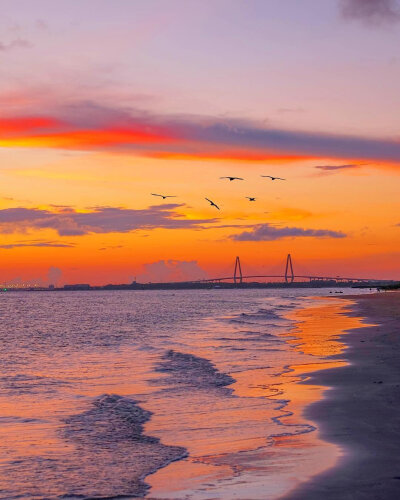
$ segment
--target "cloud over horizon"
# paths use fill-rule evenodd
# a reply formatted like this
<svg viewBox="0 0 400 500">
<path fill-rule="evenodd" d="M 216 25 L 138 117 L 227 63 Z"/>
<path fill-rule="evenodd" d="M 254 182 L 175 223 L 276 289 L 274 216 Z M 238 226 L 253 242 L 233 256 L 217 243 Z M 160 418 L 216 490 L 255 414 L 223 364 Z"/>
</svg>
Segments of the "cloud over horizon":
<svg viewBox="0 0 400 500">
<path fill-rule="evenodd" d="M 266 127 L 259 123 L 244 119 L 217 118 L 186 115 L 160 115 L 132 108 L 112 108 L 85 101 L 64 106 L 50 106 L 46 115 L 36 109 L 23 108 L 20 112 L 0 119 L 0 146 L 9 147 L 52 148 L 68 150 L 128 152 L 152 158 L 213 159 L 260 161 L 279 159 L 290 160 L 327 157 L 340 159 L 375 160 L 400 163 L 400 142 L 395 138 L 373 138 L 323 133 L 319 131 L 309 132 Z"/>
<path fill-rule="evenodd" d="M 59 267 L 51 266 L 48 271 L 47 276 L 48 283 L 57 286 L 62 276 L 62 271 Z"/>
<path fill-rule="evenodd" d="M 344 232 L 321 229 L 305 229 L 297 227 L 281 227 L 272 225 L 268 223 L 255 225 L 252 230 L 233 235 L 230 238 L 236 241 L 272 241 L 279 240 L 284 238 L 297 237 L 332 238 L 344 238 L 347 236 Z"/>
<path fill-rule="evenodd" d="M 198 265 L 197 261 L 161 260 L 160 261 L 149 263 L 143 265 L 144 271 L 136 276 L 139 282 L 164 282 L 185 281 L 207 279 L 208 277 L 206 272 Z"/>
<path fill-rule="evenodd" d="M 58 211 L 53 211 L 35 208 L 10 208 L 0 210 L 0 233 L 7 234 L 17 232 L 26 232 L 30 230 L 53 229 L 61 236 L 80 236 L 95 233 L 126 233 L 137 230 L 150 230 L 159 228 L 170 229 L 200 229 L 204 224 L 214 223 L 218 219 L 187 219 L 176 210 L 184 205 L 176 204 L 165 204 L 150 207 L 146 209 L 129 209 L 109 207 L 95 207 L 89 211 L 79 212 L 71 208 L 64 208 Z"/>
</svg>

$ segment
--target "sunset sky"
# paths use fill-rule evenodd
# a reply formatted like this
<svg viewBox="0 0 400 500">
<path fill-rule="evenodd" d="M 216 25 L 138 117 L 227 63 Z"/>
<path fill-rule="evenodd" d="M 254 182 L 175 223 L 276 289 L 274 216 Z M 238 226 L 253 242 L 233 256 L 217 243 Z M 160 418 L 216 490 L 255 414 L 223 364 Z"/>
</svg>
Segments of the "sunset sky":
<svg viewBox="0 0 400 500">
<path fill-rule="evenodd" d="M 296 273 L 400 279 L 400 55 L 400 2 L 387 0 L 105 0 L 0 0 L 0 283 L 41 282 L 96 284 L 180 279 L 232 274 L 236 254 L 240 256 L 245 274 L 283 271 L 286 254 L 291 252 Z M 220 176 L 242 176 L 245 181 L 220 180 Z M 160 193 L 177 196 L 163 201 L 150 193 Z M 282 176 L 286 181 L 273 181 L 260 175 Z M 221 210 L 210 207 L 205 197 L 215 201 Z"/>
</svg>

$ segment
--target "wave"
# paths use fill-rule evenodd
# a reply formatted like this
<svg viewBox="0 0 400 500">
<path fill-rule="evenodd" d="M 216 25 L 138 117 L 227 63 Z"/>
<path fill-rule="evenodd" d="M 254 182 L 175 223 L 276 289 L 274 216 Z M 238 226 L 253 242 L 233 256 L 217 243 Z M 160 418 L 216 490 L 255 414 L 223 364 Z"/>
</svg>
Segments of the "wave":
<svg viewBox="0 0 400 500">
<path fill-rule="evenodd" d="M 145 477 L 172 462 L 187 457 L 187 450 L 181 447 L 163 445 L 158 438 L 145 435 L 143 429 L 144 424 L 150 419 L 152 413 L 140 407 L 136 401 L 122 396 L 105 394 L 94 399 L 89 409 L 81 413 L 71 416 L 64 420 L 64 426 L 59 429 L 59 437 L 65 442 L 62 455 L 37 456 L 33 455 L 18 463 L 8 464 L 10 477 L 23 478 L 25 485 L 29 485 L 29 498 L 45 498 L 49 500 L 64 498 L 72 499 L 121 498 L 143 497 L 149 488 L 145 481 Z M 9 490 L 3 489 L 4 498 L 16 498 L 12 493 L 12 486 L 10 482 Z"/>
<path fill-rule="evenodd" d="M 65 420 L 65 427 L 62 432 L 64 438 L 77 443 L 88 459 L 85 463 L 90 470 L 93 466 L 98 470 L 94 480 L 86 477 L 83 484 L 84 490 L 79 492 L 87 497 L 100 496 L 142 496 L 148 488 L 144 480 L 146 476 L 174 461 L 187 457 L 187 449 L 176 446 L 169 446 L 162 444 L 158 438 L 145 435 L 143 431 L 143 426 L 151 417 L 152 413 L 140 407 L 137 401 L 123 396 L 104 394 L 94 400 L 90 409 L 77 415 L 72 416 Z"/>
<path fill-rule="evenodd" d="M 245 313 L 241 313 L 235 316 L 224 318 L 222 320 L 232 324 L 255 325 L 259 326 L 261 324 L 264 326 L 280 327 L 279 323 L 285 322 L 285 318 L 278 314 L 276 310 L 278 308 L 269 309 L 262 308 L 254 312 Z M 274 325 L 266 324 L 266 320 L 270 323 L 273 319 Z"/>
<path fill-rule="evenodd" d="M 143 424 L 150 419 L 152 413 L 141 408 L 134 400 L 117 395 L 111 395 L 105 394 L 94 400 L 92 404 L 92 408 L 83 413 L 69 417 L 65 422 L 67 425 L 64 431 L 64 436 L 68 438 L 82 443 L 93 444 L 97 446 L 107 446 L 110 441 L 113 443 L 123 440 L 131 440 L 153 442 L 158 442 L 157 439 L 143 435 Z"/>
<path fill-rule="evenodd" d="M 235 382 L 235 379 L 229 375 L 221 372 L 214 366 L 212 362 L 204 358 L 198 357 L 194 355 L 178 352 L 170 349 L 163 357 L 162 361 L 157 365 L 156 370 L 160 372 L 164 372 L 168 374 L 168 382 L 177 385 L 184 385 L 199 388 L 219 388 L 227 386 Z"/>
<path fill-rule="evenodd" d="M 16 374 L 7 376 L 0 377 L 0 385 L 3 391 L 7 392 L 11 396 L 15 395 L 28 394 L 51 393 L 56 393 L 60 387 L 66 387 L 71 384 L 67 381 L 47 376 L 43 376 L 30 374 Z"/>
<path fill-rule="evenodd" d="M 242 313 L 241 312 L 240 317 L 244 318 L 265 319 L 275 319 L 282 320 L 281 316 L 277 314 L 274 310 L 261 308 L 258 311 L 250 313 Z"/>
</svg>

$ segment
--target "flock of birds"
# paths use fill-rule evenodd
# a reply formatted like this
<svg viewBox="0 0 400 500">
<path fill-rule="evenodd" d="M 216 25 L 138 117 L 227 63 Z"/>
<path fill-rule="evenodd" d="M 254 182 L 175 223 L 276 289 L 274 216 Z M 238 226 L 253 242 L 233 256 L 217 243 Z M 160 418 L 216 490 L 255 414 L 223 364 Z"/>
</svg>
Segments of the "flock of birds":
<svg viewBox="0 0 400 500">
<path fill-rule="evenodd" d="M 242 181 L 245 179 L 243 178 L 232 176 L 222 176 L 224 177 L 220 177 L 220 179 L 226 179 L 230 181 L 230 182 L 233 181 L 237 180 Z M 161 197 L 164 200 L 168 198 L 173 198 L 177 196 L 173 195 L 162 195 L 164 194 L 151 193 L 152 197 L 153 196 Z M 286 179 L 269 175 L 261 175 L 261 177 L 268 178 L 272 180 L 273 181 L 278 180 L 285 181 Z M 220 210 L 219 206 L 213 201 L 207 198 L 205 198 L 210 204 L 210 206 L 212 206 L 219 210 Z M 257 201 L 256 200 L 256 198 L 247 196 L 246 198 L 251 202 Z"/>
</svg>

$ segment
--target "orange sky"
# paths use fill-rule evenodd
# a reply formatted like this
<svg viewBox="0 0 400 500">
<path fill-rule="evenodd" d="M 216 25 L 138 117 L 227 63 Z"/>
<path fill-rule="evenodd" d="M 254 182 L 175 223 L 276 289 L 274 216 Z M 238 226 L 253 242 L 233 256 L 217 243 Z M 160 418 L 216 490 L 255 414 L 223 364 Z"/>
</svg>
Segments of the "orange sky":
<svg viewBox="0 0 400 500">
<path fill-rule="evenodd" d="M 244 270 L 250 273 L 282 269 L 287 252 L 293 253 L 296 271 L 304 273 L 340 274 L 354 276 L 390 276 L 399 268 L 396 250 L 400 242 L 400 232 L 397 227 L 397 174 L 394 170 L 363 167 L 347 173 L 317 173 L 313 161 L 273 164 L 203 160 L 192 161 L 174 160 L 158 160 L 114 153 L 56 154 L 40 150 L 28 158 L 27 151 L 18 150 L 22 157 L 20 161 L 13 148 L 1 151 L 14 160 L 1 173 L 3 189 L 1 209 L 22 207 L 58 213 L 58 206 L 67 206 L 79 211 L 93 212 L 93 207 L 101 206 L 137 210 L 171 202 L 181 205 L 175 209 L 183 220 L 218 220 L 187 229 L 152 228 L 120 232 L 96 232 L 89 230 L 83 235 L 61 235 L 53 228 L 24 227 L 15 222 L 2 233 L 1 270 L 5 279 L 45 277 L 49 266 L 60 267 L 65 281 L 72 282 L 89 281 L 94 283 L 123 282 L 143 273 L 143 264 L 164 260 L 195 261 L 212 276 L 230 273 L 236 255 L 240 255 Z M 347 236 L 342 238 L 304 236 L 288 237 L 271 241 L 233 241 L 232 235 L 251 230 L 253 225 L 267 224 L 281 228 L 321 229 L 342 232 Z M 150 192 L 170 193 L 178 197 L 160 203 Z M 32 244 L 71 244 L 67 247 L 26 246 L 3 248 L 7 245 Z M 270 181 L 259 176 L 271 173 L 285 177 L 286 181 Z M 246 180 L 230 182 L 218 178 L 225 175 L 243 176 Z M 214 199 L 221 207 L 220 213 L 208 205 L 203 196 Z M 244 196 L 256 196 L 256 202 L 250 203 Z M 329 163 L 329 159 L 322 159 L 317 163 Z"/>
</svg>

